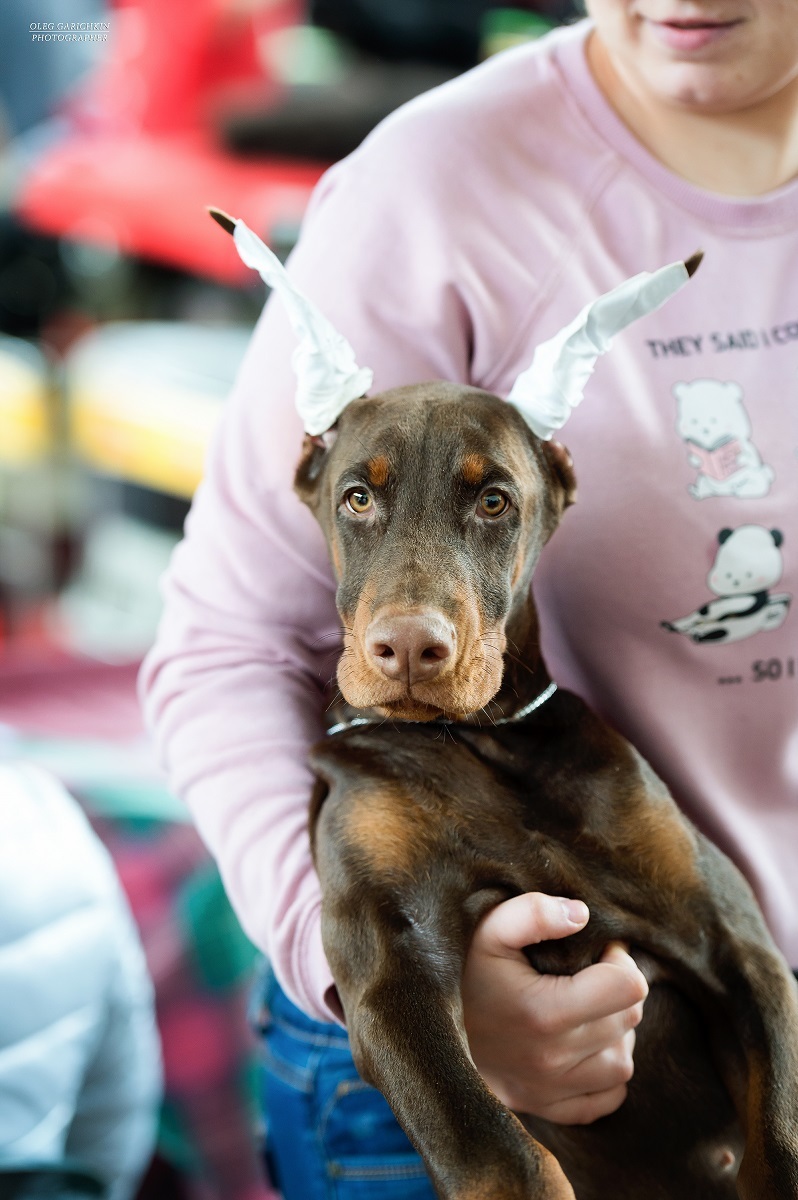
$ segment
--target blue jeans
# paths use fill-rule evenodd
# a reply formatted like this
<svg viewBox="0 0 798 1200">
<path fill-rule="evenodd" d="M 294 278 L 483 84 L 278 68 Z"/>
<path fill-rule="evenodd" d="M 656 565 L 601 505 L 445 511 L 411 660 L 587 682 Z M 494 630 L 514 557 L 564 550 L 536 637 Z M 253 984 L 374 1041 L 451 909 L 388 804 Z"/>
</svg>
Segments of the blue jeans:
<svg viewBox="0 0 798 1200">
<path fill-rule="evenodd" d="M 285 995 L 270 973 L 259 990 L 260 1007 L 255 1022 L 263 1044 L 262 1102 L 265 1116 L 269 1169 L 286 1200 L 434 1200 L 435 1195 L 422 1163 L 381 1094 L 361 1080 L 354 1065 L 345 1030 L 334 1024 L 320 1023 L 303 1014 Z"/>
</svg>

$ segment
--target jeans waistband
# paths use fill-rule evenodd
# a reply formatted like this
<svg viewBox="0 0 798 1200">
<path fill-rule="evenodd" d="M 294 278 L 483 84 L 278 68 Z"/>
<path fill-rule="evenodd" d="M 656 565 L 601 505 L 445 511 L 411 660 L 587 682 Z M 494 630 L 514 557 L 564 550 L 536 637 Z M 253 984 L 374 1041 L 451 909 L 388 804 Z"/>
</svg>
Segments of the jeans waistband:
<svg viewBox="0 0 798 1200">
<path fill-rule="evenodd" d="M 320 1022 L 309 1016 L 294 1004 L 282 989 L 270 965 L 265 962 L 260 980 L 255 992 L 260 1001 L 254 1023 L 263 1031 L 269 1024 L 278 1025 L 294 1036 L 318 1044 L 344 1047 L 348 1046 L 348 1036 L 346 1030 L 335 1022 Z"/>
</svg>

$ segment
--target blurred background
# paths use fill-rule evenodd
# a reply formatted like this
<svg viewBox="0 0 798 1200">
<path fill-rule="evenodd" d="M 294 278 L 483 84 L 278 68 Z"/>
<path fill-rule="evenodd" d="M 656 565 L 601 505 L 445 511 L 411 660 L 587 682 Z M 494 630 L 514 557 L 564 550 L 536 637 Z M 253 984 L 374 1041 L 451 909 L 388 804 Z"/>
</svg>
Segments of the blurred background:
<svg viewBox="0 0 798 1200">
<path fill-rule="evenodd" d="M 131 906 L 153 982 L 165 1078 L 156 1153 L 140 1190 L 141 1200 L 265 1200 L 271 1194 L 260 1159 L 256 1109 L 257 1067 L 245 1011 L 257 958 L 227 904 L 218 876 L 179 803 L 166 789 L 144 735 L 135 697 L 136 668 L 154 636 L 159 613 L 158 583 L 201 475 L 205 449 L 263 301 L 262 288 L 203 210 L 210 202 L 243 219 L 282 256 L 290 251 L 312 188 L 327 165 L 350 152 L 379 120 L 404 101 L 479 62 L 576 15 L 570 0 L 519 0 L 513 7 L 477 0 L 4 0 L 0 6 L 0 763 L 41 766 L 71 791 L 110 853 Z M 3 990 L 0 986 L 0 1056 L 4 1048 Z"/>
</svg>

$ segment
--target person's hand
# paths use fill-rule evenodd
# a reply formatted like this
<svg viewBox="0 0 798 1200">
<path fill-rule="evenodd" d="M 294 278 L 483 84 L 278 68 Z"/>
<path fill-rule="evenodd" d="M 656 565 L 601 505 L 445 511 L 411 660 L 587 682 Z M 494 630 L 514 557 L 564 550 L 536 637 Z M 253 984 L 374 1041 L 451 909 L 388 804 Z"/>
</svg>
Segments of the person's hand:
<svg viewBox="0 0 798 1200">
<path fill-rule="evenodd" d="M 522 952 L 524 946 L 573 934 L 587 923 L 590 914 L 584 903 L 530 892 L 501 903 L 481 920 L 472 942 L 464 971 L 463 1000 L 466 1032 L 474 1062 L 490 1088 L 510 1108 L 563 1124 L 585 1124 L 616 1110 L 624 1100 L 633 1070 L 634 1029 L 642 1018 L 643 1001 L 648 993 L 647 981 L 619 942 L 609 944 L 599 962 L 571 976 L 539 975 Z"/>
</svg>

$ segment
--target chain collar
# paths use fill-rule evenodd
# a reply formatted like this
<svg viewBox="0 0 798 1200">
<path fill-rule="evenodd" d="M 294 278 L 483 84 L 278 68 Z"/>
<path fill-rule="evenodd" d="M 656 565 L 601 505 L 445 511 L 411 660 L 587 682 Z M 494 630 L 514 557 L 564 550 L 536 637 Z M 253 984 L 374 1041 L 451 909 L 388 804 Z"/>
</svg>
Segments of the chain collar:
<svg viewBox="0 0 798 1200">
<path fill-rule="evenodd" d="M 494 720 L 491 725 L 500 726 L 518 722 L 525 718 L 548 701 L 557 690 L 557 684 L 552 681 L 537 697 L 517 711 L 509 716 Z M 327 736 L 331 736 L 353 727 L 385 724 L 385 718 L 354 717 L 350 720 L 338 723 L 327 730 Z M 439 718 L 435 721 L 429 722 L 404 722 L 408 724 L 418 723 L 427 725 L 436 724 L 450 725 L 461 723 L 444 718 Z"/>
</svg>

